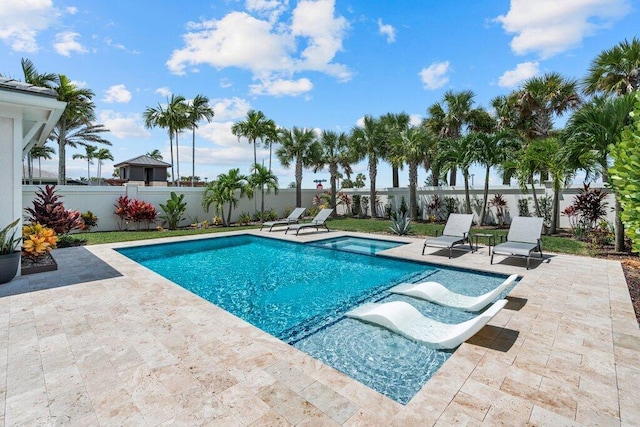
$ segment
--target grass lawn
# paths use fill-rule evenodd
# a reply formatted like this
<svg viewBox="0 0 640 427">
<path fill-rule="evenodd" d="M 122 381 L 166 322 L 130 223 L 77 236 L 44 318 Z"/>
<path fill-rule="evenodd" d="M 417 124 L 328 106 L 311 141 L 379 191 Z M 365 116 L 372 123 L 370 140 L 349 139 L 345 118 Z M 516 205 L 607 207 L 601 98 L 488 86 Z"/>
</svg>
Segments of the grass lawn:
<svg viewBox="0 0 640 427">
<path fill-rule="evenodd" d="M 168 237 L 192 235 L 251 229 L 260 227 L 254 224 L 253 226 L 215 227 L 204 229 L 187 229 L 158 231 L 154 229 L 147 231 L 123 231 L 79 233 L 72 236 L 87 240 L 87 244 L 100 244 Z M 329 229 L 336 230 L 381 234 L 392 234 L 389 220 L 383 219 L 378 220 L 353 218 L 329 219 Z M 543 236 L 542 242 L 543 251 L 582 255 L 588 255 L 588 249 L 586 243 L 565 237 L 552 236 Z M 444 228 L 444 224 L 424 223 L 413 223 L 411 229 L 411 236 L 418 237 L 434 236 Z M 500 242 L 500 236 L 507 236 L 508 229 L 478 228 L 473 227 L 471 234 L 479 232 L 496 235 L 496 242 Z"/>
</svg>

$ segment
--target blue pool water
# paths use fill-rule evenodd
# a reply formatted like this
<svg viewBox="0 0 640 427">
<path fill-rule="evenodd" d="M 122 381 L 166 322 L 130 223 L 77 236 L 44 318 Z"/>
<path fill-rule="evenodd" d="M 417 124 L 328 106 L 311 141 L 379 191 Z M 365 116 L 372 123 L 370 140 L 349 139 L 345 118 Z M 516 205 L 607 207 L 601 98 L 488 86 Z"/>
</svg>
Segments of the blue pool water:
<svg viewBox="0 0 640 427">
<path fill-rule="evenodd" d="M 424 314 L 444 322 L 455 323 L 470 319 L 473 315 L 411 298 L 387 293 L 387 289 L 401 282 L 414 282 L 427 279 L 439 281 L 455 291 L 477 296 L 492 289 L 504 280 L 504 276 L 437 267 L 429 264 L 398 260 L 382 256 L 370 256 L 253 236 L 244 235 L 166 244 L 151 245 L 117 249 L 124 255 L 269 333 L 403 404 L 408 402 L 453 352 L 429 349 L 381 328 L 344 317 L 345 312 L 365 302 L 403 300 L 411 303 Z"/>
<path fill-rule="evenodd" d="M 332 249 L 358 253 L 374 255 L 378 252 L 403 245 L 404 243 L 369 238 L 351 237 L 339 237 L 335 238 L 317 241 L 310 243 L 310 245 Z"/>
</svg>

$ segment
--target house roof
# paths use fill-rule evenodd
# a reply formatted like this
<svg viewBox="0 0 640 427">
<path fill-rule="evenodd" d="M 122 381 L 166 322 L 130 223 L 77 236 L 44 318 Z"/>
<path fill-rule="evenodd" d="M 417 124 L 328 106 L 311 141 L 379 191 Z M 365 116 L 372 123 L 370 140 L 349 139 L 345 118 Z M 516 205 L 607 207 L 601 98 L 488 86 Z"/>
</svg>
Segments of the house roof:
<svg viewBox="0 0 640 427">
<path fill-rule="evenodd" d="M 171 164 L 158 160 L 152 158 L 146 155 L 142 155 L 135 158 L 130 159 L 114 165 L 114 167 L 135 166 L 143 166 L 164 167 L 166 168 L 171 166 Z"/>
<path fill-rule="evenodd" d="M 7 90 L 20 92 L 34 94 L 51 97 L 57 99 L 58 95 L 54 90 L 49 88 L 36 86 L 11 79 L 3 77 L 0 77 L 0 88 Z"/>
</svg>

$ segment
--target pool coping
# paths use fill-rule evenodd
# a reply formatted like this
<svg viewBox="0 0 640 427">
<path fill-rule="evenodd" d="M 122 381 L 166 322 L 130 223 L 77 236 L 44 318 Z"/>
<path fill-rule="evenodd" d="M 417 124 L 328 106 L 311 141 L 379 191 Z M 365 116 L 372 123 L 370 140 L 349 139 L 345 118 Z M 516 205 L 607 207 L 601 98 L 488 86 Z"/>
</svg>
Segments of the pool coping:
<svg viewBox="0 0 640 427">
<path fill-rule="evenodd" d="M 507 274 L 516 272 L 523 277 L 509 295 L 509 304 L 480 333 L 461 346 L 405 407 L 267 334 L 119 254 L 112 248 L 246 234 L 305 242 L 343 235 L 371 237 L 368 233 L 338 232 L 306 232 L 293 237 L 279 232 L 243 231 L 92 246 L 84 248 L 120 275 L 83 283 L 81 270 L 77 284 L 6 295 L 0 299 L 0 309 L 6 314 L 3 329 L 5 363 L 3 419 L 7 423 L 95 421 L 102 424 L 143 422 L 147 424 L 218 422 L 229 425 L 297 424 L 398 425 L 473 422 L 519 424 L 588 424 L 596 422 L 631 424 L 640 418 L 634 395 L 640 384 L 640 334 L 619 262 L 548 253 L 543 263 L 532 262 L 533 269 L 526 271 L 520 259 L 499 260 L 491 267 L 485 247 L 475 253 L 456 251 L 451 259 L 434 247 L 421 256 L 423 239 L 374 235 L 378 239 L 403 241 L 410 244 L 380 252 L 386 256 Z M 16 278 L 11 287 L 35 285 L 46 274 Z M 96 366 L 102 366 L 107 374 L 98 372 Z"/>
</svg>

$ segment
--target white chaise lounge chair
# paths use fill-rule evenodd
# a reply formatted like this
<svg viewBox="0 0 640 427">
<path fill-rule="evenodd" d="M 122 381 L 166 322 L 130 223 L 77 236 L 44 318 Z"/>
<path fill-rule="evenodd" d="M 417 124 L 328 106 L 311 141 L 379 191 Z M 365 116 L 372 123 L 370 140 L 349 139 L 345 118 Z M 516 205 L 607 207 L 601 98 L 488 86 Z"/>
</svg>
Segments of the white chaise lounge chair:
<svg viewBox="0 0 640 427">
<path fill-rule="evenodd" d="M 414 307 L 406 302 L 396 301 L 381 304 L 375 303 L 365 304 L 347 313 L 346 316 L 381 326 L 433 348 L 440 349 L 452 349 L 458 346 L 481 330 L 506 304 L 507 300 L 498 301 L 481 314 L 467 321 L 457 324 L 445 324 L 424 316 Z"/>
<path fill-rule="evenodd" d="M 271 232 L 273 227 L 277 225 L 289 225 L 297 223 L 305 212 L 306 208 L 300 207 L 296 207 L 290 214 L 287 218 L 282 219 L 273 221 L 269 221 L 262 223 L 260 231 L 265 227 L 269 226 L 269 232 Z"/>
<path fill-rule="evenodd" d="M 541 235 L 543 224 L 543 218 L 537 217 L 522 217 L 518 216 L 513 218 L 507 237 L 507 241 L 494 246 L 490 261 L 492 265 L 494 255 L 518 256 L 526 258 L 526 268 L 529 270 L 530 258 L 533 251 L 539 251 L 541 260 L 543 257 L 541 243 Z"/>
<path fill-rule="evenodd" d="M 333 211 L 333 209 L 322 209 L 312 220 L 310 223 L 305 223 L 289 225 L 285 231 L 285 235 L 290 230 L 295 230 L 297 236 L 301 229 L 308 228 L 316 228 L 318 231 L 320 227 L 324 227 L 328 232 L 330 231 L 326 225 L 326 221 L 329 217 Z"/>
<path fill-rule="evenodd" d="M 518 274 L 513 274 L 506 279 L 503 283 L 493 290 L 480 296 L 470 296 L 457 293 L 451 291 L 438 282 L 407 283 L 398 285 L 390 289 L 389 292 L 413 297 L 433 302 L 441 305 L 460 309 L 471 312 L 476 312 L 481 310 L 492 302 L 508 287 L 518 278 Z"/>
<path fill-rule="evenodd" d="M 469 238 L 469 233 L 473 219 L 473 214 L 450 214 L 442 234 L 443 235 L 425 240 L 422 252 L 423 256 L 426 246 L 443 248 L 449 250 L 449 259 L 452 255 L 452 250 L 455 245 L 468 242 L 472 252 L 474 251 Z"/>
</svg>

